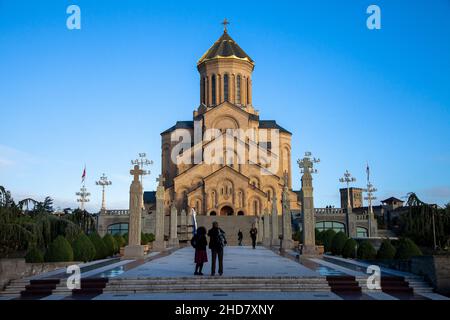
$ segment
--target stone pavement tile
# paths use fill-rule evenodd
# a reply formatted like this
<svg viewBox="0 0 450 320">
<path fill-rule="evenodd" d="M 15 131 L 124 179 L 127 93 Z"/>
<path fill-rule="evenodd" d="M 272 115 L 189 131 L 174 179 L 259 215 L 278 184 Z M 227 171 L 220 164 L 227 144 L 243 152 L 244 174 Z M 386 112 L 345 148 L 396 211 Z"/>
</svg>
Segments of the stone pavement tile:
<svg viewBox="0 0 450 320">
<path fill-rule="evenodd" d="M 450 300 L 450 298 L 436 293 L 431 292 L 429 293 L 418 293 L 416 294 L 427 298 L 433 300 Z"/>
<path fill-rule="evenodd" d="M 64 295 L 52 294 L 52 295 L 45 297 L 39 300 L 62 300 L 71 295 Z"/>
<path fill-rule="evenodd" d="M 370 291 L 366 291 L 363 293 L 371 297 L 376 300 L 397 300 L 399 299 L 395 297 L 380 291 L 376 291 L 372 292 Z"/>
</svg>

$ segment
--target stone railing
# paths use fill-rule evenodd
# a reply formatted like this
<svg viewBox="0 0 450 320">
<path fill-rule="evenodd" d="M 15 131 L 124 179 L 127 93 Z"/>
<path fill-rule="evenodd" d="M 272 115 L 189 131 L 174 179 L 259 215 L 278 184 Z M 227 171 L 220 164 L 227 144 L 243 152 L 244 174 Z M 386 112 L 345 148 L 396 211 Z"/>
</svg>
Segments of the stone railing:
<svg viewBox="0 0 450 320">
<path fill-rule="evenodd" d="M 314 211 L 315 215 L 320 215 L 318 214 L 325 215 L 323 214 L 335 215 L 344 214 L 344 210 L 341 208 L 314 208 Z"/>
</svg>

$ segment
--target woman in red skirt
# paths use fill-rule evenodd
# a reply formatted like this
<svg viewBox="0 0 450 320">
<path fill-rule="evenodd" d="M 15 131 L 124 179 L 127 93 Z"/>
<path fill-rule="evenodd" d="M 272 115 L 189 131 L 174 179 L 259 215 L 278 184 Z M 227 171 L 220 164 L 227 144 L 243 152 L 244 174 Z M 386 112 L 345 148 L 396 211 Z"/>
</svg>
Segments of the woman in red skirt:
<svg viewBox="0 0 450 320">
<path fill-rule="evenodd" d="M 204 263 L 208 261 L 207 256 L 207 248 L 206 229 L 203 227 L 198 227 L 197 232 L 194 236 L 192 245 L 194 246 L 195 250 L 195 258 L 194 262 L 196 263 L 196 267 L 194 275 L 203 275 L 202 271 L 203 265 Z"/>
</svg>

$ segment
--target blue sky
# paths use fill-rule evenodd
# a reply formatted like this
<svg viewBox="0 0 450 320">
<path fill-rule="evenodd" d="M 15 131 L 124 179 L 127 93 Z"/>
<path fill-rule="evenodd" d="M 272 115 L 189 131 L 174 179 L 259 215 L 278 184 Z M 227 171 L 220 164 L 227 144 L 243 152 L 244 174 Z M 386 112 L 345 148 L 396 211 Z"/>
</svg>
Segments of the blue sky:
<svg viewBox="0 0 450 320">
<path fill-rule="evenodd" d="M 221 22 L 225 16 L 230 20 L 229 33 L 256 63 L 253 79 L 253 102 L 263 119 L 273 119 L 293 133 L 293 160 L 310 151 L 321 160 L 314 183 L 316 206 L 339 205 L 338 180 L 347 168 L 357 178 L 356 186 L 365 186 L 365 162 L 370 163 L 372 179 L 379 199 L 391 196 L 402 197 L 412 190 L 427 202 L 442 204 L 450 201 L 450 3 L 446 0 L 420 1 L 243 1 L 237 9 L 232 3 L 214 1 L 40 1 L 0 0 L 0 162 L 0 183 L 12 191 L 16 199 L 31 196 L 41 200 L 46 194 L 55 197 L 57 206 L 76 206 L 74 193 L 78 190 L 83 166 L 87 166 L 87 187 L 92 194 L 88 209 L 99 209 L 101 192 L 94 182 L 104 171 L 114 183 L 107 191 L 108 207 L 127 208 L 130 160 L 145 151 L 155 162 L 144 184 L 146 190 L 154 190 L 156 177 L 160 172 L 160 132 L 173 125 L 176 120 L 190 120 L 199 100 L 197 60 L 222 33 Z M 382 29 L 373 31 L 366 29 L 366 9 L 372 3 L 381 7 Z M 81 7 L 82 30 L 68 30 L 66 9 L 71 3 Z M 300 175 L 294 161 L 294 189 L 300 187 Z"/>
</svg>

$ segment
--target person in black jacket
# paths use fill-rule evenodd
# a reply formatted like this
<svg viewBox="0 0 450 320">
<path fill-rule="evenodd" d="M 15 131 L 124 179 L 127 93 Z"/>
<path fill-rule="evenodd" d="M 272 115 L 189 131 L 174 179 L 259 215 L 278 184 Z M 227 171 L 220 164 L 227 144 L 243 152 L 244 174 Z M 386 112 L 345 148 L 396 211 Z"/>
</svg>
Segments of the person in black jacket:
<svg viewBox="0 0 450 320">
<path fill-rule="evenodd" d="M 207 256 L 206 247 L 207 249 L 206 229 L 203 227 L 199 227 L 191 242 L 195 249 L 195 257 L 194 261 L 196 264 L 195 272 L 194 275 L 203 275 L 202 271 L 203 265 L 204 263 L 208 261 Z"/>
<path fill-rule="evenodd" d="M 215 276 L 216 264 L 216 258 L 218 258 L 219 264 L 218 272 L 221 276 L 223 273 L 223 249 L 227 242 L 225 236 L 225 232 L 221 229 L 219 227 L 217 222 L 213 222 L 212 227 L 208 232 L 208 236 L 210 237 L 209 246 L 211 250 L 212 257 L 211 272 L 211 276 Z"/>
<path fill-rule="evenodd" d="M 250 234 L 252 241 L 252 246 L 254 250 L 256 246 L 257 235 L 257 231 L 258 233 L 256 226 L 255 228 L 255 224 L 253 224 L 251 230 L 250 229 Z"/>
<path fill-rule="evenodd" d="M 243 236 L 243 234 L 241 230 L 239 228 L 238 235 L 238 242 L 239 246 L 242 246 Z"/>
</svg>

